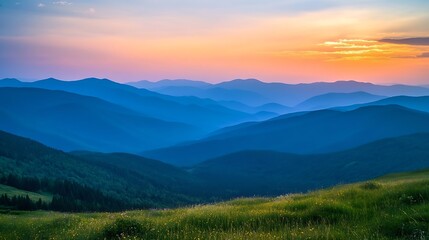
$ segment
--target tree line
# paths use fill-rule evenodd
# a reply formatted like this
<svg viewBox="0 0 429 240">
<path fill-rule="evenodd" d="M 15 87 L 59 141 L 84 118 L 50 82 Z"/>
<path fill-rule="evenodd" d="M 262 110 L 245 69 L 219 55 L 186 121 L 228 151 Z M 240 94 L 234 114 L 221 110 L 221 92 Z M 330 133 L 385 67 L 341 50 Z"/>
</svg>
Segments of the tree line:
<svg viewBox="0 0 429 240">
<path fill-rule="evenodd" d="M 100 191 L 70 180 L 62 180 L 58 179 L 54 180 L 46 178 L 41 179 L 33 177 L 23 177 L 18 175 L 10 174 L 9 175 L 0 177 L 0 184 L 7 185 L 19 189 L 34 192 L 53 194 L 51 202 L 45 202 L 40 199 L 36 201 L 32 200 L 28 195 L 18 196 L 9 196 L 3 193 L 0 197 L 0 205 L 19 210 L 49 210 L 67 212 L 109 211 L 118 211 L 135 208 L 135 206 L 130 205 L 112 197 L 105 195 Z"/>
</svg>

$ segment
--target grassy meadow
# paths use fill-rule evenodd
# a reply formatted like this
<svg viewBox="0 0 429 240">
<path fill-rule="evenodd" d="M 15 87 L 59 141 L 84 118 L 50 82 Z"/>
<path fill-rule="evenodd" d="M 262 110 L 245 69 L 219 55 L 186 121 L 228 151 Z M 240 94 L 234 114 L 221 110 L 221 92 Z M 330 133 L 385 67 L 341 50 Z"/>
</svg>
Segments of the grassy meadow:
<svg viewBox="0 0 429 240">
<path fill-rule="evenodd" d="M 337 239 L 429 239 L 429 171 L 418 172 L 392 175 L 366 182 L 340 186 L 304 194 L 296 194 L 271 198 L 246 198 L 210 205 L 203 205 L 177 209 L 132 211 L 117 213 L 91 213 L 69 214 L 39 211 L 33 212 L 3 211 L 0 215 L 0 239 L 141 239 Z"/>
<path fill-rule="evenodd" d="M 28 195 L 31 200 L 36 201 L 40 199 L 45 202 L 50 202 L 52 199 L 52 195 L 50 194 L 43 194 L 27 191 L 19 189 L 9 186 L 0 184 L 0 195 L 5 194 L 6 194 L 9 196 L 23 196 Z"/>
</svg>

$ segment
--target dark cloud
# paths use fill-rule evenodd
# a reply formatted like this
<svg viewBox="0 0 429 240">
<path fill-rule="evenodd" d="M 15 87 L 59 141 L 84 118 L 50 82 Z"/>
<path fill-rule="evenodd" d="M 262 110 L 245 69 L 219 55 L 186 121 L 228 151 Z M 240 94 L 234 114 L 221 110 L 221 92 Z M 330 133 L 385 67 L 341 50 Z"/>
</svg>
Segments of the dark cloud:
<svg viewBox="0 0 429 240">
<path fill-rule="evenodd" d="M 391 43 L 396 44 L 417 45 L 424 46 L 429 46 L 429 37 L 418 37 L 416 38 L 412 38 L 394 39 L 387 39 L 389 38 L 379 40 L 379 42 Z"/>
<path fill-rule="evenodd" d="M 417 56 L 417 58 L 429 58 L 429 52 L 425 52 Z"/>
</svg>

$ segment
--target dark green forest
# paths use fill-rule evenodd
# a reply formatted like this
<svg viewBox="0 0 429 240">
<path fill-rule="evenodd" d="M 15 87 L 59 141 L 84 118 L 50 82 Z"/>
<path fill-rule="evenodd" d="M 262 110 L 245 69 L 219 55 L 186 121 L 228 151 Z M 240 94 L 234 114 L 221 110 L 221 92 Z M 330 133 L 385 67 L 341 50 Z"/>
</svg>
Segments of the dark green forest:
<svg viewBox="0 0 429 240">
<path fill-rule="evenodd" d="M 44 193 L 48 193 L 53 195 L 51 202 L 42 201 L 40 198 L 36 201 L 30 199 L 28 195 L 15 196 L 9 196 L 6 194 L 2 194 L 0 198 L 0 205 L 12 208 L 18 210 L 48 210 L 74 212 L 89 211 L 118 211 L 128 209 L 132 209 L 138 207 L 108 196 L 107 196 L 100 191 L 78 183 L 66 180 L 51 180 L 47 178 L 40 179 L 35 177 L 24 177 L 11 174 L 0 178 L 0 184 L 10 186 L 19 189 L 33 192 Z"/>
</svg>

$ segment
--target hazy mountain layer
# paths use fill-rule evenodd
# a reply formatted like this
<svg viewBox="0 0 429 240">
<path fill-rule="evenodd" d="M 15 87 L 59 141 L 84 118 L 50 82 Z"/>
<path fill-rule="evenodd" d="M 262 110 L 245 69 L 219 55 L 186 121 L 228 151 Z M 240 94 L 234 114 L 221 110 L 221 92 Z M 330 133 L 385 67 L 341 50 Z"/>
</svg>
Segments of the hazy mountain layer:
<svg viewBox="0 0 429 240">
<path fill-rule="evenodd" d="M 177 165 L 191 165 L 208 159 L 243 150 L 270 150 L 302 154 L 315 153 L 323 153 L 343 150 L 387 137 L 392 137 L 421 132 L 429 132 L 429 114 L 395 105 L 365 107 L 347 112 L 331 110 L 323 110 L 311 112 L 292 113 L 258 123 L 248 123 L 224 129 L 207 138 L 187 144 L 146 152 L 142 155 L 148 156 Z"/>
<path fill-rule="evenodd" d="M 62 91 L 56 91 L 34 88 L 0 88 L 0 129 L 31 138 L 53 147 L 65 150 L 88 150 L 110 152 L 115 151 L 138 152 L 142 149 L 151 149 L 163 146 L 167 146 L 181 141 L 193 139 L 201 134 L 200 130 L 192 126 L 181 123 L 168 122 L 141 114 L 134 111 L 97 98 L 84 96 Z"/>
</svg>

